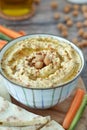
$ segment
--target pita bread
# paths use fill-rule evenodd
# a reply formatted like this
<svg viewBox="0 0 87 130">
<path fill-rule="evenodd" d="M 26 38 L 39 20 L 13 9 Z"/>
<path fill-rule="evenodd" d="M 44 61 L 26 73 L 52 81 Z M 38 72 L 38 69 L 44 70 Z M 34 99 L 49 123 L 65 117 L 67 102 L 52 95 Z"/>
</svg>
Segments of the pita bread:
<svg viewBox="0 0 87 130">
<path fill-rule="evenodd" d="M 42 128 L 39 130 L 65 130 L 60 124 L 53 120 L 52 120 L 49 122 Z"/>
<path fill-rule="evenodd" d="M 33 113 L 29 112 L 24 109 L 13 104 L 1 97 L 0 98 L 0 125 L 9 126 L 18 126 L 16 127 L 20 126 L 24 126 L 22 127 L 27 126 L 32 126 L 32 125 L 34 126 L 41 125 L 41 126 L 47 123 L 50 119 L 50 118 L 49 116 L 45 117 L 40 116 Z"/>
<path fill-rule="evenodd" d="M 5 86 L 3 77 L 0 75 L 0 96 L 4 97 L 5 99 L 11 101 L 10 96 L 8 92 L 6 87 Z"/>
<path fill-rule="evenodd" d="M 37 130 L 42 126 L 40 125 L 36 125 L 38 126 L 33 126 L 21 127 L 12 127 L 2 126 L 1 125 L 0 130 Z"/>
</svg>

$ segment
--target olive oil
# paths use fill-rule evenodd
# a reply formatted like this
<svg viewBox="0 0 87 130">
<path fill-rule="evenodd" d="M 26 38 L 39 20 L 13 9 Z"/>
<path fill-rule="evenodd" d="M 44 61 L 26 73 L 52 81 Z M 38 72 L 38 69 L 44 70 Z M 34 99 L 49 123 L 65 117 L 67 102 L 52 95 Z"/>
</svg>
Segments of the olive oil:
<svg viewBox="0 0 87 130">
<path fill-rule="evenodd" d="M 33 0 L 0 0 L 0 12 L 4 15 L 5 15 L 9 17 L 18 17 L 26 15 L 30 13 L 31 11 L 32 13 L 32 10 Z"/>
</svg>

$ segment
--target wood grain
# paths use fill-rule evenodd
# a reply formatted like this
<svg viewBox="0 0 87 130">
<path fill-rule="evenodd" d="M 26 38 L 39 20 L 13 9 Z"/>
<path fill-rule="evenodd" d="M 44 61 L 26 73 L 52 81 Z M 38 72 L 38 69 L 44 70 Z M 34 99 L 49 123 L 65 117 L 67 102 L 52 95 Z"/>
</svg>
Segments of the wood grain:
<svg viewBox="0 0 87 130">
<path fill-rule="evenodd" d="M 46 116 L 50 115 L 52 119 L 53 119 L 60 123 L 61 125 L 63 121 L 63 120 L 68 109 L 72 101 L 77 88 L 81 88 L 85 90 L 85 87 L 83 82 L 81 78 L 80 78 L 77 86 L 70 96 L 65 100 L 59 104 L 58 104 L 55 106 L 49 109 L 42 110 L 38 109 L 33 109 L 26 106 L 20 103 L 11 97 L 12 98 L 12 102 L 24 108 L 29 111 L 39 115 Z M 79 122 L 76 128 L 76 130 L 87 130 L 87 106 L 86 108 L 82 116 L 82 117 Z"/>
</svg>

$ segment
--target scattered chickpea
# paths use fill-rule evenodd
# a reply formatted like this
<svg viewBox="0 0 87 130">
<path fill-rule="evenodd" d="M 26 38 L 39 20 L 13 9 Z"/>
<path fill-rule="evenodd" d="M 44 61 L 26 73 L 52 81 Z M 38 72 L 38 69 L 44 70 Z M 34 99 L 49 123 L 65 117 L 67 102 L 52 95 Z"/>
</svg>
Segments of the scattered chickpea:
<svg viewBox="0 0 87 130">
<path fill-rule="evenodd" d="M 73 25 L 73 21 L 71 19 L 67 21 L 66 24 L 69 28 L 70 27 Z"/>
<path fill-rule="evenodd" d="M 44 64 L 47 65 L 49 65 L 51 62 L 51 60 L 49 56 L 45 56 L 44 60 Z"/>
<path fill-rule="evenodd" d="M 60 18 L 60 14 L 59 13 L 55 13 L 54 15 L 54 19 L 59 19 Z"/>
<path fill-rule="evenodd" d="M 87 20 L 87 12 L 84 12 L 83 14 L 84 18 L 86 18 Z"/>
<path fill-rule="evenodd" d="M 83 23 L 84 26 L 87 27 L 87 21 L 86 19 Z"/>
<path fill-rule="evenodd" d="M 75 10 L 72 12 L 73 16 L 78 16 L 79 13 L 78 10 Z"/>
<path fill-rule="evenodd" d="M 83 23 L 81 22 L 77 22 L 76 24 L 77 28 L 81 28 L 83 25 Z"/>
<path fill-rule="evenodd" d="M 67 5 L 66 7 L 65 5 L 64 12 L 65 13 L 69 13 L 71 9 L 71 7 Z"/>
<path fill-rule="evenodd" d="M 52 1 L 51 4 L 51 8 L 53 9 L 57 9 L 58 7 L 58 3 L 56 1 Z"/>
<path fill-rule="evenodd" d="M 61 35 L 64 37 L 67 37 L 68 36 L 68 32 L 66 31 L 62 31 Z"/>
<path fill-rule="evenodd" d="M 83 47 L 87 47 L 87 40 L 83 40 L 83 41 L 80 42 L 82 43 L 78 43 L 78 47 L 83 48 Z"/>
<path fill-rule="evenodd" d="M 67 28 L 64 24 L 62 27 L 62 31 L 67 31 Z"/>
<path fill-rule="evenodd" d="M 65 21 L 70 20 L 70 17 L 68 16 L 66 16 L 64 17 Z"/>
<path fill-rule="evenodd" d="M 85 39 L 87 39 L 87 32 L 84 32 L 83 37 Z"/>
<path fill-rule="evenodd" d="M 76 44 L 78 43 L 78 39 L 77 38 L 73 38 L 72 41 L 75 45 Z"/>
<path fill-rule="evenodd" d="M 83 36 L 84 32 L 83 28 L 81 28 L 80 30 L 79 28 L 78 35 L 79 36 Z"/>
<path fill-rule="evenodd" d="M 75 10 L 79 10 L 80 6 L 76 4 L 74 5 L 73 6 L 74 11 Z"/>
<path fill-rule="evenodd" d="M 39 69 L 43 68 L 43 64 L 44 65 L 42 61 L 39 61 L 35 63 L 35 68 L 38 69 Z"/>
<path fill-rule="evenodd" d="M 62 30 L 62 29 L 64 25 L 62 23 L 58 23 L 60 24 L 57 24 L 57 29 Z"/>
<path fill-rule="evenodd" d="M 83 5 L 81 9 L 83 13 L 84 12 L 87 12 L 87 5 Z"/>
</svg>

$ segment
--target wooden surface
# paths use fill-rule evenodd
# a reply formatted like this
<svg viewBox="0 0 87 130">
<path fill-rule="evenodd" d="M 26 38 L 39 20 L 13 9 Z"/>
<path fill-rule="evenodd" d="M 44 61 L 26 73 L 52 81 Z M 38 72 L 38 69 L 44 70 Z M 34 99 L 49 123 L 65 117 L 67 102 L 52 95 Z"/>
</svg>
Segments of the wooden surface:
<svg viewBox="0 0 87 130">
<path fill-rule="evenodd" d="M 84 83 L 83 82 L 81 78 L 80 77 L 78 84 L 76 88 L 69 97 L 58 105 L 58 104 L 55 106 L 49 109 L 44 110 L 34 109 L 28 107 L 18 102 L 14 99 L 12 97 L 12 102 L 24 108 L 29 111 L 39 115 L 46 116 L 50 115 L 52 119 L 53 119 L 60 123 L 61 125 L 63 121 L 63 120 L 68 109 L 72 101 L 77 88 L 80 88 L 85 89 Z M 82 116 L 82 117 L 79 122 L 75 130 L 87 130 L 87 106 L 86 108 Z"/>
<path fill-rule="evenodd" d="M 67 38 L 69 40 L 73 40 L 71 39 L 76 38 L 78 37 L 78 33 L 77 33 L 78 31 L 76 25 L 77 22 L 79 21 L 84 22 L 85 19 L 84 18 L 82 14 L 81 10 L 79 10 L 79 15 L 77 17 L 73 17 L 71 12 L 67 14 L 64 13 L 63 10 L 66 5 L 70 3 L 67 2 L 67 0 L 41 0 L 40 4 L 37 7 L 36 5 L 36 10 L 35 14 L 32 18 L 20 21 L 12 21 L 6 20 L 2 18 L 0 18 L 0 24 L 6 25 L 6 26 L 11 28 L 17 31 L 22 30 L 24 30 L 27 34 L 38 33 L 48 33 L 61 36 L 61 35 L 60 31 L 56 27 L 58 23 L 62 23 L 65 24 L 65 20 L 64 19 L 65 15 L 70 16 L 70 18 L 71 18 L 73 22 L 73 26 L 68 28 L 68 34 L 69 34 Z M 86 47 L 81 50 L 83 51 L 86 61 L 85 68 L 82 74 L 81 75 L 85 84 L 86 87 L 87 85 L 87 47 Z M 58 8 L 54 10 L 50 7 L 52 1 L 57 1 L 58 5 Z M 55 12 L 59 12 L 61 16 L 59 20 L 55 20 L 53 17 Z M 79 41 L 84 40 L 80 36 Z M 84 27 L 84 30 L 87 31 L 87 27 Z M 73 4 L 70 5 L 73 7 Z"/>
</svg>

